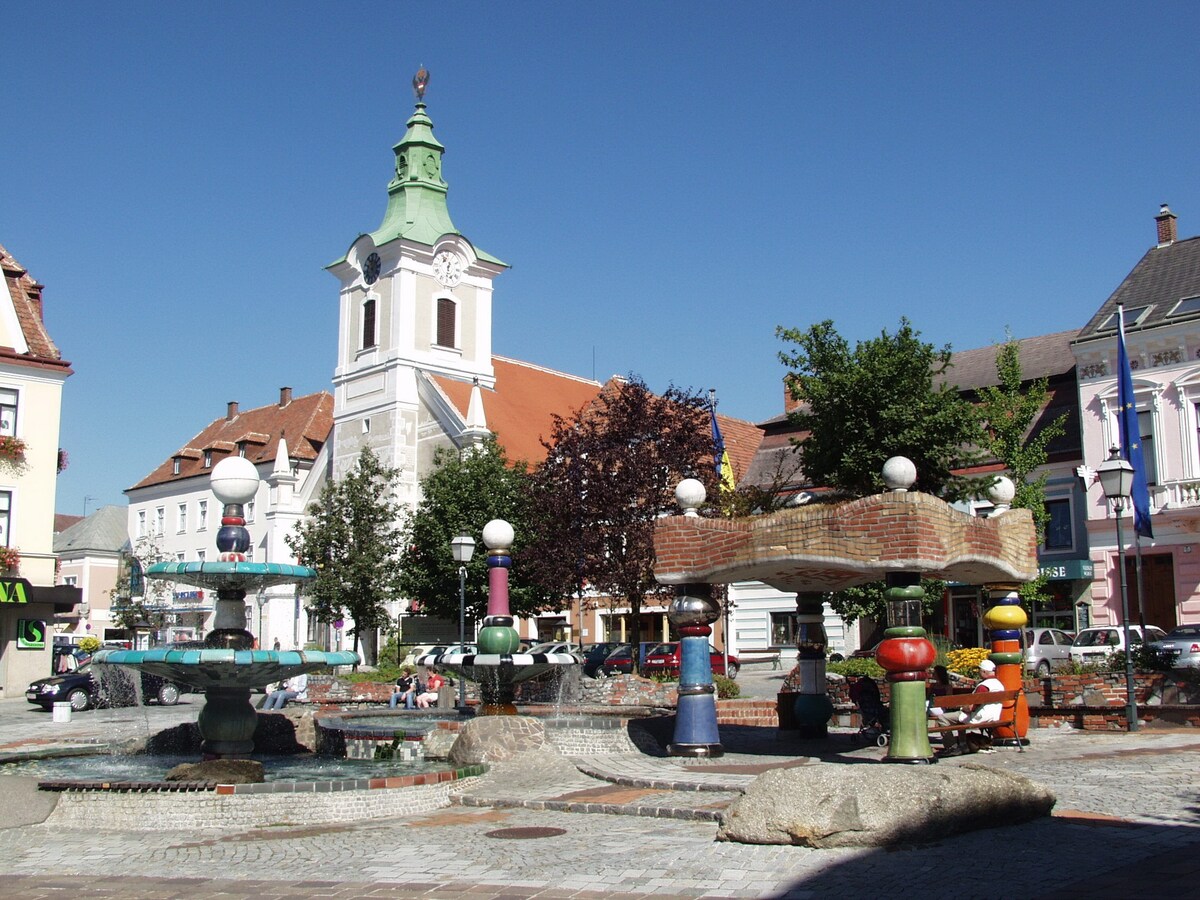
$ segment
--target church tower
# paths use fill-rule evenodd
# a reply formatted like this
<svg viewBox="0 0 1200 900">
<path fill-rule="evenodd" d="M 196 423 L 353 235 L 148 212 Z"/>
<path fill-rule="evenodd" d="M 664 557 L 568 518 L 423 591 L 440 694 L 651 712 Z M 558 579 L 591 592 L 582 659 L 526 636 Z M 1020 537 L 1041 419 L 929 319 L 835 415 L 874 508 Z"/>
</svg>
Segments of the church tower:
<svg viewBox="0 0 1200 900">
<path fill-rule="evenodd" d="M 423 97 L 430 75 L 422 68 L 412 82 L 417 100 L 403 137 L 393 148 L 395 159 L 384 218 L 378 229 L 355 238 L 344 257 L 326 267 L 340 282 L 338 357 L 334 378 L 334 474 L 338 477 L 350 467 L 364 444 L 371 446 L 384 462 L 401 470 L 400 501 L 415 504 L 419 485 L 437 446 L 468 446 L 477 438 L 480 422 L 464 422 L 432 379 L 436 376 L 492 389 L 495 383 L 491 344 L 493 281 L 508 265 L 475 247 L 453 224 L 446 204 L 447 184 L 442 175 L 443 145 L 436 139 Z"/>
</svg>

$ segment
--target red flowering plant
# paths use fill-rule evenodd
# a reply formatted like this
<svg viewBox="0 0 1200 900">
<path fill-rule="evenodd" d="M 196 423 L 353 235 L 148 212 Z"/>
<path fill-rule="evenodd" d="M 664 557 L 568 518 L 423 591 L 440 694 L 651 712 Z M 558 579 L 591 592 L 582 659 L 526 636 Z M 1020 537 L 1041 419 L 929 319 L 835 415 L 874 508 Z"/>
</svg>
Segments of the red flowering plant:
<svg viewBox="0 0 1200 900">
<path fill-rule="evenodd" d="M 26 447 L 25 441 L 15 436 L 5 435 L 0 437 L 0 462 L 12 464 L 20 464 L 24 462 Z"/>
<path fill-rule="evenodd" d="M 68 467 L 69 463 L 69 459 L 68 452 L 62 448 L 58 448 L 57 467 L 57 473 L 60 473 Z"/>
<path fill-rule="evenodd" d="M 0 546 L 0 570 L 9 571 L 18 571 L 21 559 L 19 549 L 15 547 Z"/>
</svg>

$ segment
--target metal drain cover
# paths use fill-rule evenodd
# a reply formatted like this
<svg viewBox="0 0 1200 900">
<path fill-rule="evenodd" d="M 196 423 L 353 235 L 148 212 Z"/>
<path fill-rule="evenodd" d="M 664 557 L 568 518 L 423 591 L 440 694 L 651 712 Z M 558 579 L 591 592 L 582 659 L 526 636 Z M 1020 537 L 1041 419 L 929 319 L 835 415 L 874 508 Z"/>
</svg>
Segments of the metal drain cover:
<svg viewBox="0 0 1200 900">
<path fill-rule="evenodd" d="M 520 840 L 546 838 L 566 834 L 566 829 L 551 827 L 512 827 L 487 832 L 483 835 L 490 838 Z"/>
</svg>

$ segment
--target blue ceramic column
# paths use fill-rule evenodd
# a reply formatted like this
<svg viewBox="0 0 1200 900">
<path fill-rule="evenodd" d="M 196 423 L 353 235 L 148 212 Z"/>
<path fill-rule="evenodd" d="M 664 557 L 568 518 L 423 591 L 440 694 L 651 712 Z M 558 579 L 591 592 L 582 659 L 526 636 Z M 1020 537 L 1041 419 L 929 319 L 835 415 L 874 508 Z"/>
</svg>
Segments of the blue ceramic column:
<svg viewBox="0 0 1200 900">
<path fill-rule="evenodd" d="M 666 748 L 670 756 L 715 757 L 724 755 L 718 730 L 710 651 L 711 624 L 719 615 L 719 608 L 712 598 L 712 586 L 708 584 L 679 585 L 675 600 L 671 603 L 668 615 L 681 637 L 680 668 L 676 723 L 673 742 Z"/>
</svg>

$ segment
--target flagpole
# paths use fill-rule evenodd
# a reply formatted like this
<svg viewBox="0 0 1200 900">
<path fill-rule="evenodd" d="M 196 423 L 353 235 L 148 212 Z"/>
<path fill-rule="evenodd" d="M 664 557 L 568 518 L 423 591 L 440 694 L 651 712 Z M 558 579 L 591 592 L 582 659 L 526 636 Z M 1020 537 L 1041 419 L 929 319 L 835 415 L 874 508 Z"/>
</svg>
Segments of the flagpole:
<svg viewBox="0 0 1200 900">
<path fill-rule="evenodd" d="M 723 439 L 718 445 L 716 440 L 719 436 L 716 414 L 717 401 L 715 388 L 710 388 L 708 395 L 716 455 L 717 483 L 717 495 L 719 503 L 723 499 L 721 490 L 722 486 L 721 455 L 724 451 Z M 722 617 L 724 673 L 728 678 L 729 664 L 729 605 L 730 599 L 727 585 L 722 603 L 723 613 Z"/>
<path fill-rule="evenodd" d="M 1136 582 L 1138 595 L 1138 612 L 1143 642 L 1148 640 L 1146 629 L 1144 590 L 1141 537 L 1135 529 Z"/>
</svg>

